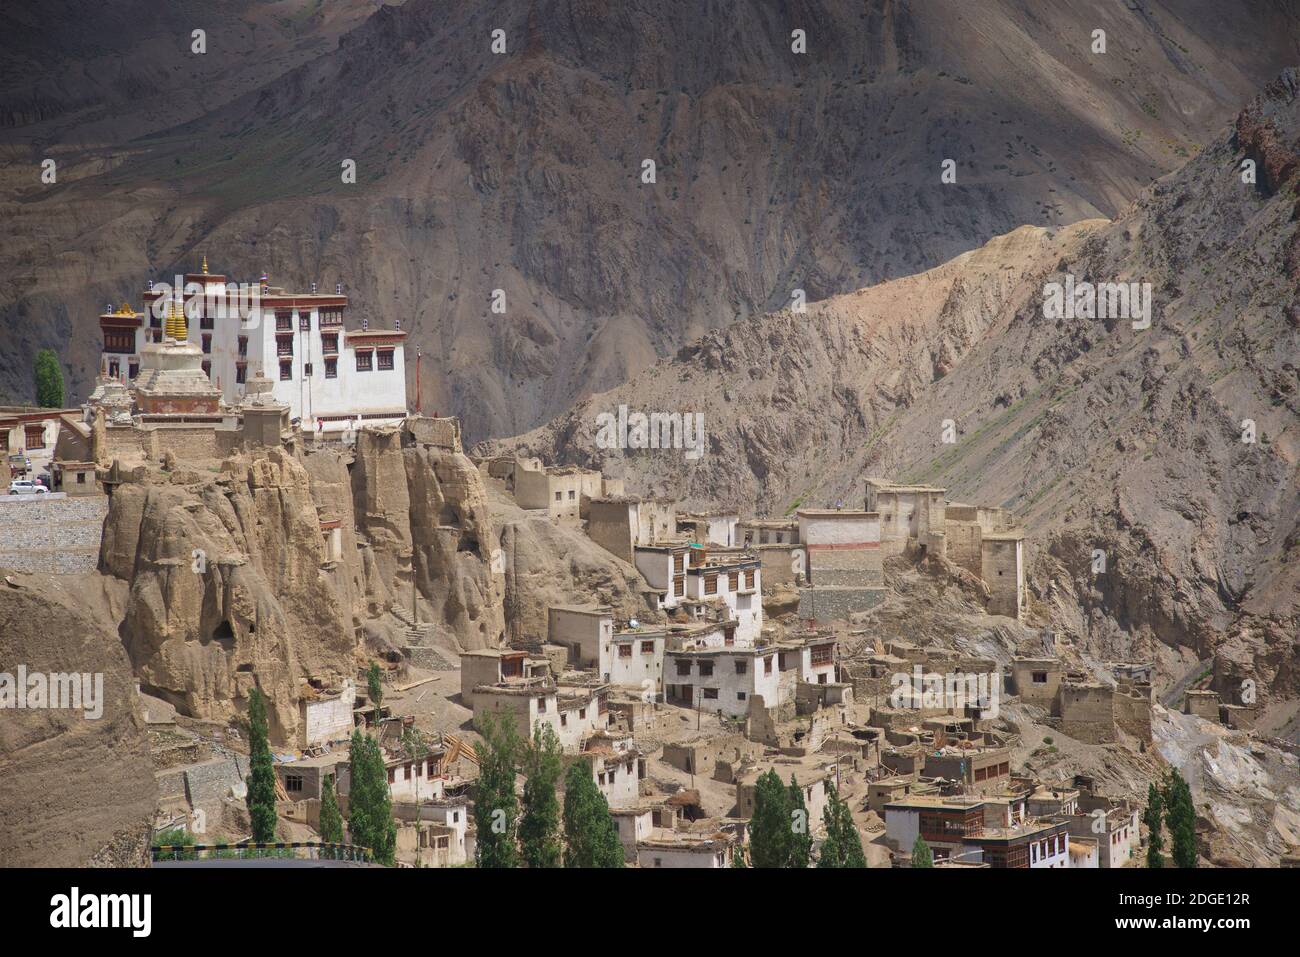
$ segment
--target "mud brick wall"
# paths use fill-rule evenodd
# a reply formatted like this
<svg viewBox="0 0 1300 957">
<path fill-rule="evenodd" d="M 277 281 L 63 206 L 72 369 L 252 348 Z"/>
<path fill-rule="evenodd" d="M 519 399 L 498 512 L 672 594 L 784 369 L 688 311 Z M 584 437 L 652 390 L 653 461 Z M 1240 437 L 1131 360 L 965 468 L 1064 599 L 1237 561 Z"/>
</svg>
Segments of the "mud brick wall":
<svg viewBox="0 0 1300 957">
<path fill-rule="evenodd" d="M 1085 743 L 1094 744 L 1113 743 L 1117 738 L 1114 709 L 1114 689 L 1107 686 L 1062 684 L 1061 689 L 1061 730 L 1065 735 Z"/>
</svg>

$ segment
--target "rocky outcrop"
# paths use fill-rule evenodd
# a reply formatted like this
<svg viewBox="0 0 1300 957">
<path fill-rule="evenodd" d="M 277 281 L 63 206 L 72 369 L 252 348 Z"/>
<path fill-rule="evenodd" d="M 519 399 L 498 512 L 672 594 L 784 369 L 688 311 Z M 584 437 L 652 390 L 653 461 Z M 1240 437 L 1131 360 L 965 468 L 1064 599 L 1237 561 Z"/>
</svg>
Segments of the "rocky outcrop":
<svg viewBox="0 0 1300 957">
<path fill-rule="evenodd" d="M 91 715 L 83 709 L 30 708 L 0 711 L 0 860 L 7 866 L 81 867 L 94 866 L 142 866 L 147 860 L 157 790 L 129 660 L 117 636 L 116 622 L 125 590 L 121 584 L 94 574 L 50 577 L 4 572 L 0 585 L 0 670 L 15 678 L 21 665 L 29 675 L 75 673 L 102 677 L 102 697 Z"/>
<path fill-rule="evenodd" d="M 387 584 L 395 602 L 405 609 L 412 608 L 412 580 L 415 586 L 419 621 L 436 625 L 435 634 L 453 647 L 467 649 L 497 645 L 504 639 L 503 584 L 499 559 L 493 562 L 497 541 L 479 471 L 464 453 L 417 442 L 408 430 L 364 430 L 358 437 L 352 475 L 357 533 L 369 541 L 380 580 Z"/>
<path fill-rule="evenodd" d="M 420 622 L 435 624 L 433 640 L 449 648 L 474 648 L 499 643 L 504 635 L 501 574 L 491 570 L 496 540 L 478 471 L 463 453 L 417 443 L 407 429 L 360 432 L 355 454 L 326 449 L 293 454 L 276 448 L 231 457 L 217 474 L 180 470 L 170 476 L 145 468 L 135 469 L 113 494 L 101 546 L 100 570 L 130 585 L 121 627 L 122 641 L 144 689 L 190 716 L 221 722 L 242 711 L 254 685 L 267 695 L 274 739 L 292 741 L 299 727 L 299 680 L 314 675 L 352 672 L 379 648 L 400 647 L 409 617 L 414 579 Z"/>
<path fill-rule="evenodd" d="M 130 595 L 121 631 L 124 645 L 145 690 L 170 702 L 186 715 L 219 721 L 245 706 L 248 693 L 256 684 L 267 696 L 276 738 L 290 738 L 298 729 L 297 679 L 326 671 L 352 671 L 355 641 L 347 591 L 341 595 L 324 570 L 324 543 L 308 473 L 297 460 L 276 448 L 254 456 L 227 460 L 220 475 L 200 484 L 181 486 L 147 482 L 122 484 L 114 493 L 101 548 L 101 570 L 130 583 Z"/>
</svg>

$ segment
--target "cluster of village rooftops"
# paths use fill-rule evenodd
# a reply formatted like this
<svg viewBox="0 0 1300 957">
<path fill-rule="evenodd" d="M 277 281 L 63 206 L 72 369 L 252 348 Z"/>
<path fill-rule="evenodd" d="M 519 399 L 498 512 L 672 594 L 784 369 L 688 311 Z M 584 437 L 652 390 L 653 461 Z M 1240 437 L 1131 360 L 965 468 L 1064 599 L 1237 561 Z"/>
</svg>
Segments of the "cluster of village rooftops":
<svg viewBox="0 0 1300 957">
<path fill-rule="evenodd" d="M 883 591 L 882 555 L 938 552 L 989 583 L 994 612 L 1018 618 L 1024 610 L 1022 536 L 1004 510 L 946 503 L 942 489 L 868 481 L 864 510 L 802 509 L 783 520 L 743 520 L 734 512 L 680 512 L 674 502 L 627 496 L 619 481 L 584 468 L 544 466 L 535 459 L 507 456 L 478 460 L 481 473 L 542 519 L 571 526 L 638 569 L 663 623 L 619 619 L 610 607 L 594 604 L 551 606 L 544 634 L 460 654 L 459 700 L 480 727 L 485 716 L 512 721 L 522 737 L 549 726 L 567 754 L 584 757 L 615 818 L 627 861 L 645 867 L 729 867 L 745 846 L 759 778 L 769 770 L 800 787 L 815 838 L 832 791 L 847 799 L 875 865 L 907 864 L 918 836 L 926 842 L 940 867 L 1082 868 L 1126 866 L 1139 846 L 1138 811 L 1126 801 L 1100 794 L 1086 776 L 1052 783 L 1012 772 L 1011 755 L 1019 740 L 981 706 L 894 695 L 899 673 L 993 673 L 1010 694 L 1040 709 L 1043 721 L 1091 742 L 1150 741 L 1150 665 L 1110 664 L 1114 685 L 1066 670 L 1057 656 L 1015 657 L 1010 666 L 842 630 L 851 613 L 872 607 Z M 409 803 L 418 787 L 436 804 L 468 811 L 461 766 L 474 753 L 457 735 L 448 735 L 425 763 L 409 761 L 394 744 L 389 761 L 394 800 Z M 307 748 L 346 736 L 354 720 L 378 722 L 382 737 L 397 742 L 403 718 L 372 709 L 350 680 L 326 701 L 304 699 L 303 727 L 317 729 Z M 278 766 L 308 820 L 325 775 L 341 769 L 346 756 L 328 752 Z M 794 622 L 765 624 L 762 606 L 765 575 L 799 592 Z M 339 712 L 334 731 L 310 713 L 334 700 L 357 701 L 354 714 Z M 459 854 L 471 854 L 473 834 L 447 833 Z"/>
</svg>

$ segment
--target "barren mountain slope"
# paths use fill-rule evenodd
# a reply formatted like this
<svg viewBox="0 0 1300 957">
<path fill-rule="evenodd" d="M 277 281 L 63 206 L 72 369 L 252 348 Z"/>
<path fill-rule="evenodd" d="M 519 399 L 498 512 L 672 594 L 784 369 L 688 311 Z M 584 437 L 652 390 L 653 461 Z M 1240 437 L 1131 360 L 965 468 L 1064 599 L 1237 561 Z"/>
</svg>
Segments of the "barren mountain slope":
<svg viewBox="0 0 1300 957">
<path fill-rule="evenodd" d="M 1294 0 L 1255 3 L 1228 12 L 1211 0 L 1121 6 L 1105 0 L 1069 3 L 806 0 L 793 4 L 564 0 L 479 4 L 412 0 L 382 9 L 343 37 L 337 50 L 166 134 L 62 152 L 59 185 L 39 187 L 35 155 L 5 171 L 8 194 L 0 203 L 13 240 L 0 252 L 1 391 L 29 395 L 31 355 L 40 345 L 58 347 L 69 364 L 75 394 L 87 392 L 99 349 L 92 318 L 106 302 L 136 296 L 143 278 L 192 267 L 206 250 L 214 267 L 241 278 L 268 272 L 287 286 L 344 281 L 359 310 L 385 326 L 399 318 L 424 353 L 424 407 L 462 415 L 470 438 L 516 433 L 544 421 L 593 389 L 609 388 L 713 327 L 786 304 L 797 287 L 813 300 L 935 265 L 1021 224 L 1059 224 L 1114 213 L 1152 179 L 1190 156 L 1256 87 L 1297 56 L 1300 21 Z M 940 185 L 941 162 L 955 159 L 957 184 Z M 357 161 L 357 184 L 339 181 L 344 158 Z M 1107 53 L 1090 52 L 1092 30 L 1107 30 Z M 505 30 L 507 54 L 490 53 L 490 33 Z M 791 52 L 793 29 L 806 30 L 807 54 Z M 506 313 L 488 309 L 493 289 L 505 291 Z M 653 185 L 639 178 L 646 158 L 656 163 Z"/>
<path fill-rule="evenodd" d="M 1154 656 L 1153 638 L 1215 660 L 1216 684 L 1228 692 L 1249 676 L 1285 696 L 1300 692 L 1294 645 L 1300 589 L 1296 356 L 1300 354 L 1300 229 L 1296 185 L 1300 162 L 1300 79 L 1289 69 L 1198 157 L 1148 190 L 1113 225 L 1092 221 L 1056 231 L 1024 227 L 936 270 L 816 304 L 805 315 L 783 312 L 715 331 L 614 391 L 594 397 L 544 428 L 499 446 L 522 447 L 548 458 L 596 463 L 631 478 L 630 487 L 780 514 L 798 504 L 861 503 L 863 476 L 874 474 L 947 486 L 953 499 L 1006 505 L 1021 514 L 1039 544 L 1033 587 L 1058 627 L 1086 640 L 1090 652 Z M 634 411 L 703 411 L 709 451 L 694 465 L 676 451 L 609 452 L 596 448 L 596 415 L 625 403 Z M 1046 318 L 1042 287 L 1069 274 L 1078 281 L 1151 283 L 1152 328 L 1136 331 L 1129 321 Z M 1092 550 L 1108 554 L 1108 574 L 1090 575 Z M 1258 183 L 1242 183 L 1245 159 L 1258 162 Z M 943 443 L 943 420 L 953 420 L 956 442 Z M 1241 440 L 1247 418 L 1255 423 L 1256 443 Z"/>
</svg>

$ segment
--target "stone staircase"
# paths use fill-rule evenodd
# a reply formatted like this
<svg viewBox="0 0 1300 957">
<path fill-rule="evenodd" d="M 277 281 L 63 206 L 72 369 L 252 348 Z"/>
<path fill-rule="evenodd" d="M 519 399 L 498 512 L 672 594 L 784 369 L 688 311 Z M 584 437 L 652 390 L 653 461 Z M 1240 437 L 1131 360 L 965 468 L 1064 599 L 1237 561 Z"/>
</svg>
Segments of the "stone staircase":
<svg viewBox="0 0 1300 957">
<path fill-rule="evenodd" d="M 389 611 L 403 626 L 403 640 L 400 648 L 411 665 L 427 670 L 440 671 L 450 671 L 459 667 L 459 659 L 455 652 L 434 643 L 437 634 L 436 625 L 429 623 L 417 623 L 408 611 L 394 602 L 389 604 Z"/>
</svg>

